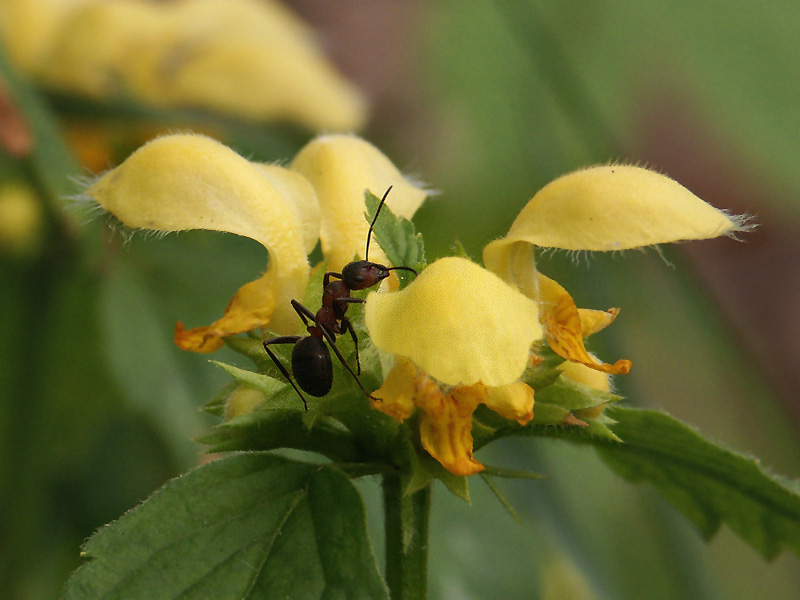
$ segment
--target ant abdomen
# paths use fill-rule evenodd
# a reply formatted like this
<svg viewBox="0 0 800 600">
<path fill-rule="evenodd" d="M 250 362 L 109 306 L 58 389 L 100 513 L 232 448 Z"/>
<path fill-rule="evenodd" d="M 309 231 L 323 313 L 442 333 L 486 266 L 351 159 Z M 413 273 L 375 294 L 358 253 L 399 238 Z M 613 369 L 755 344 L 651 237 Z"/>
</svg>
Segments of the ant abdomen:
<svg viewBox="0 0 800 600">
<path fill-rule="evenodd" d="M 291 357 L 292 370 L 296 380 L 301 389 L 310 395 L 317 397 L 323 397 L 331 390 L 333 381 L 333 370 L 330 352 L 322 338 L 311 336 L 300 338 L 294 346 Z"/>
</svg>

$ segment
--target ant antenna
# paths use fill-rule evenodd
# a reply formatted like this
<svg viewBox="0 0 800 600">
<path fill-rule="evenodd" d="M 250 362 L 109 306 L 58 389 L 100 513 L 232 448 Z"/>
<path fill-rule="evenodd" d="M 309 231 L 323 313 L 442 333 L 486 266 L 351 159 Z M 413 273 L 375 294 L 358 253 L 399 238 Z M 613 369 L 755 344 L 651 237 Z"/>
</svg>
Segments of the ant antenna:
<svg viewBox="0 0 800 600">
<path fill-rule="evenodd" d="M 368 255 L 370 243 L 370 240 L 374 226 L 376 222 L 382 207 L 384 204 L 387 197 L 393 186 L 390 185 L 384 194 L 379 204 L 375 215 L 369 229 L 367 239 L 365 253 L 365 261 L 368 261 Z"/>
</svg>

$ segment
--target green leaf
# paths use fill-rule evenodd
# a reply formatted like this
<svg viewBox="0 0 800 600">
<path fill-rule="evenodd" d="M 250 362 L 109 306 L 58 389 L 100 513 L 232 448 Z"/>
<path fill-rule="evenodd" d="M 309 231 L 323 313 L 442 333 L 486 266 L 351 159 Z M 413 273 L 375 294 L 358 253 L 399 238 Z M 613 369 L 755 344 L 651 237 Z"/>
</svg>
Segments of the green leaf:
<svg viewBox="0 0 800 600">
<path fill-rule="evenodd" d="M 706 538 L 713 536 L 723 522 L 745 541 L 767 558 L 775 557 L 785 546 L 800 555 L 800 496 L 795 483 L 789 483 L 765 471 L 755 458 L 736 453 L 704 438 L 695 431 L 666 414 L 650 410 L 613 407 L 607 409 L 608 415 L 619 422 L 612 429 L 625 443 L 613 444 L 597 440 L 599 454 L 617 473 L 631 481 L 651 483 L 671 503 L 690 519 Z"/>
<path fill-rule="evenodd" d="M 90 560 L 68 582 L 64 596 L 66 600 L 105 598 L 147 599 L 190 598 L 240 599 L 247 598 L 388 598 L 387 589 L 379 573 L 367 534 L 363 500 L 347 477 L 333 468 L 301 463 L 263 453 L 238 454 L 201 467 L 167 484 L 139 507 L 97 532 L 85 545 L 84 556 Z"/>
<path fill-rule="evenodd" d="M 380 216 L 375 223 L 373 230 L 373 235 L 393 266 L 407 266 L 418 270 L 425 265 L 425 254 L 422 236 L 416 232 L 413 223 L 401 217 L 396 216 L 385 204 L 381 210 Z M 369 191 L 365 191 L 365 202 L 367 209 L 367 217 L 370 222 L 374 219 L 380 200 Z M 398 271 L 401 283 L 411 281 L 408 272 Z"/>
</svg>

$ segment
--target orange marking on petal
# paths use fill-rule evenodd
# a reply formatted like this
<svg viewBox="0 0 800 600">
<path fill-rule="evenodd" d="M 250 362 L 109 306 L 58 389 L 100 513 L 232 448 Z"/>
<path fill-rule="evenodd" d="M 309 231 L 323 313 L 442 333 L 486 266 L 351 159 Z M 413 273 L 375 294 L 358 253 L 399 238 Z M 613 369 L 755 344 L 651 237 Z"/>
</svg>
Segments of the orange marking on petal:
<svg viewBox="0 0 800 600">
<path fill-rule="evenodd" d="M 226 308 L 223 317 L 210 325 L 186 330 L 180 322 L 176 325 L 174 337 L 175 342 L 181 349 L 201 353 L 211 353 L 222 347 L 224 337 L 253 330 L 264 326 L 269 322 L 274 310 L 274 302 L 271 279 L 268 274 L 259 279 L 244 285 L 236 293 Z"/>
<path fill-rule="evenodd" d="M 586 309 L 579 309 L 578 310 L 582 327 L 582 336 L 585 338 L 603 329 L 611 324 L 619 314 L 620 308 L 611 308 L 606 311 Z"/>
<path fill-rule="evenodd" d="M 547 342 L 553 351 L 566 359 L 609 374 L 624 374 L 628 373 L 632 365 L 631 361 L 622 358 L 612 365 L 598 361 L 587 352 L 583 340 L 583 327 L 580 314 L 571 296 L 562 287 L 563 293 L 559 294 L 557 300 L 552 304 L 547 304 L 542 307 L 543 322 L 545 326 Z"/>
<path fill-rule="evenodd" d="M 417 405 L 425 411 L 420 423 L 421 442 L 426 451 L 453 474 L 465 476 L 474 474 L 484 470 L 484 466 L 473 458 L 472 415 L 480 400 L 478 390 L 473 390 L 469 387 L 457 388 L 451 393 L 446 395 L 431 381 L 417 396 Z"/>
</svg>

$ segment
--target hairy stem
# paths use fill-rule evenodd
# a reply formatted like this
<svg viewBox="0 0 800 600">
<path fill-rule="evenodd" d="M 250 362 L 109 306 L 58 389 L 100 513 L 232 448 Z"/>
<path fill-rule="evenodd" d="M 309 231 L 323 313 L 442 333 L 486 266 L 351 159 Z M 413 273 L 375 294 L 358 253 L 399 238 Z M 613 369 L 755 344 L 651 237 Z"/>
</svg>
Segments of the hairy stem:
<svg viewBox="0 0 800 600">
<path fill-rule="evenodd" d="M 429 516 L 431 503 L 431 488 L 430 484 L 408 496 L 403 496 L 400 475 L 392 473 L 383 475 L 383 493 L 385 517 L 386 581 L 391 593 L 392 600 L 423 600 L 427 598 L 427 567 Z"/>
</svg>

